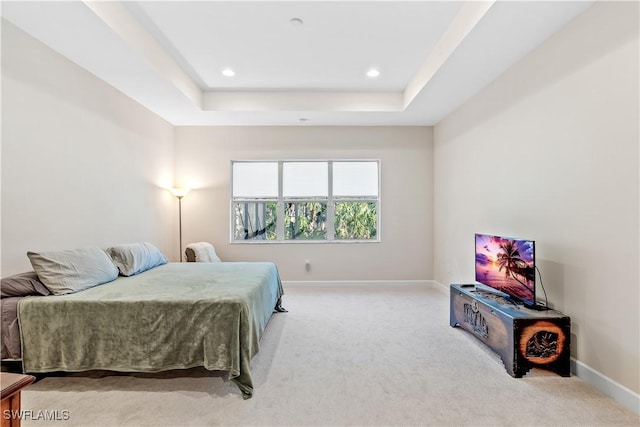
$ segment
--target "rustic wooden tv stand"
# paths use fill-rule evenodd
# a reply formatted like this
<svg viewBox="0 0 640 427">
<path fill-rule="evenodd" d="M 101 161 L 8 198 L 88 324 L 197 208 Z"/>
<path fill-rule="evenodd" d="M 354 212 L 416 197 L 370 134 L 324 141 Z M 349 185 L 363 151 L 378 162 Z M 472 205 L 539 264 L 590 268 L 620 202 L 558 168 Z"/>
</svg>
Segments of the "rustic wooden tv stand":
<svg viewBox="0 0 640 427">
<path fill-rule="evenodd" d="M 570 376 L 570 318 L 555 310 L 538 310 L 530 309 L 496 293 L 477 289 L 474 284 L 451 284 L 450 289 L 450 327 L 459 326 L 473 334 L 500 356 L 508 373 L 514 377 L 519 378 L 526 374 L 532 367 L 547 369 L 565 377 Z"/>
</svg>

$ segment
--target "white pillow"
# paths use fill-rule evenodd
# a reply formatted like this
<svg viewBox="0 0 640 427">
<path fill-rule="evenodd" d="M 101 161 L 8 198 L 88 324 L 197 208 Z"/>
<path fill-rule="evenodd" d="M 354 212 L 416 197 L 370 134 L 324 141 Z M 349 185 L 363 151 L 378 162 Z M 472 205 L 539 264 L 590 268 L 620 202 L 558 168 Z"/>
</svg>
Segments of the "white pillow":
<svg viewBox="0 0 640 427">
<path fill-rule="evenodd" d="M 195 243 L 190 243 L 186 249 L 192 250 L 195 258 L 195 262 L 221 262 L 221 259 L 217 255 L 214 247 L 211 243 L 207 242 L 199 242 Z"/>
<path fill-rule="evenodd" d="M 80 249 L 42 252 L 26 252 L 32 266 L 41 282 L 55 295 L 61 295 L 75 292 L 114 280 L 118 275 L 118 270 L 104 251 L 97 247 L 88 247 Z"/>
<path fill-rule="evenodd" d="M 115 246 L 105 249 L 113 262 L 123 276 L 131 276 L 145 271 L 160 265 L 166 264 L 168 260 L 157 247 L 150 243 L 134 243 Z"/>
</svg>

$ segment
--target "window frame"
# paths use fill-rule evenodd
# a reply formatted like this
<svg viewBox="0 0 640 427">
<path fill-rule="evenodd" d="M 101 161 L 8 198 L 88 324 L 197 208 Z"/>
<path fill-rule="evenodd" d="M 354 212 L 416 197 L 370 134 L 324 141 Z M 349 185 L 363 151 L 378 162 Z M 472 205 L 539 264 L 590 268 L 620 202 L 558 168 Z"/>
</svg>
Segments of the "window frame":
<svg viewBox="0 0 640 427">
<path fill-rule="evenodd" d="M 381 243 L 381 207 L 382 203 L 381 186 L 381 159 L 269 159 L 231 160 L 230 174 L 229 221 L 229 243 L 234 244 L 341 244 L 364 243 Z M 306 162 L 328 162 L 328 197 L 283 197 L 283 164 L 289 162 L 295 163 Z M 285 239 L 285 204 L 289 202 L 301 203 L 310 202 L 327 203 L 326 223 L 327 229 L 326 239 L 319 240 L 307 239 Z M 278 163 L 278 197 L 257 197 L 253 198 L 245 197 L 234 198 L 233 188 L 234 170 L 234 163 Z M 337 162 L 377 162 L 377 197 L 357 196 L 333 196 L 333 164 Z M 235 215 L 235 203 L 271 203 L 276 202 L 276 239 L 272 240 L 260 239 L 234 239 Z M 349 203 L 351 202 L 360 203 L 376 203 L 376 237 L 372 239 L 335 239 L 335 203 Z"/>
</svg>

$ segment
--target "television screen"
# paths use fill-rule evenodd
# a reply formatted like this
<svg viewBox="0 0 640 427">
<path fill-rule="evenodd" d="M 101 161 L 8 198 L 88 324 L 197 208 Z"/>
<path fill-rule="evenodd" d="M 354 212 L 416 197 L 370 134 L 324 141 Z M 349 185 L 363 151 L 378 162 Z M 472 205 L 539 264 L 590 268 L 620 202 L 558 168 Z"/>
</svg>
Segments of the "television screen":
<svg viewBox="0 0 640 427">
<path fill-rule="evenodd" d="M 534 241 L 481 234 L 475 234 L 475 278 L 477 282 L 498 290 L 521 301 L 528 306 L 535 306 L 535 258 Z"/>
</svg>

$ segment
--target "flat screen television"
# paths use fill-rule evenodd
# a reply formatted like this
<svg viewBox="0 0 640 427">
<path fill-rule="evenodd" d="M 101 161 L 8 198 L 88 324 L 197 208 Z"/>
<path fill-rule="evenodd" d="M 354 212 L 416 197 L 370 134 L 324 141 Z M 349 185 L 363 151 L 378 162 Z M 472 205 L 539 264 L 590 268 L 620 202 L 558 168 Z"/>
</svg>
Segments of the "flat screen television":
<svg viewBox="0 0 640 427">
<path fill-rule="evenodd" d="M 536 307 L 535 276 L 535 242 L 531 240 L 481 234 L 475 234 L 475 278 L 477 282 L 506 294 L 516 300 L 522 302 L 526 307 Z"/>
</svg>

